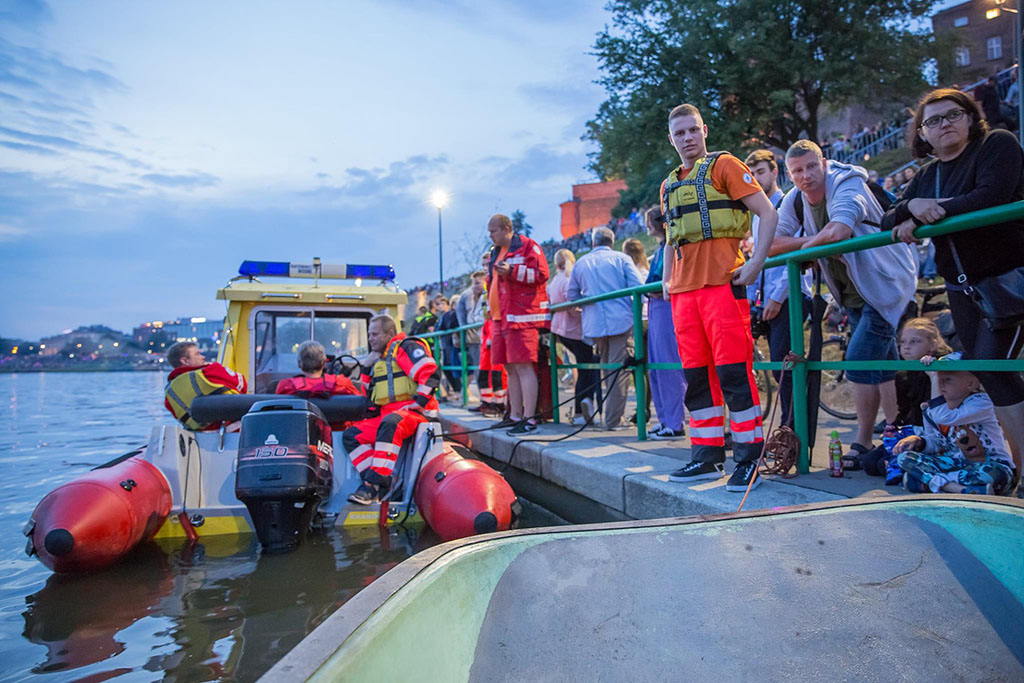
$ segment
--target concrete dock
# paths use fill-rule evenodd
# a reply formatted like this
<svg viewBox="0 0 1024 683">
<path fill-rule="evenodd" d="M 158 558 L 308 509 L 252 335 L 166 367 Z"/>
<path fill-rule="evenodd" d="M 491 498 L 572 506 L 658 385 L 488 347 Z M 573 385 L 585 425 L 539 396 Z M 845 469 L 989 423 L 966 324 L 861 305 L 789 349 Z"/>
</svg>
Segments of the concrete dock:
<svg viewBox="0 0 1024 683">
<path fill-rule="evenodd" d="M 690 442 L 687 436 L 675 441 L 638 441 L 635 426 L 616 432 L 590 428 L 564 439 L 579 427 L 546 423 L 526 440 L 506 435 L 506 429 L 467 434 L 457 439 L 503 471 L 518 492 L 528 498 L 556 499 L 566 492 L 560 503 L 551 504 L 552 511 L 570 521 L 649 519 L 673 516 L 735 512 L 744 494 L 725 491 L 727 476 L 717 480 L 707 480 L 686 484 L 669 481 L 668 475 L 690 460 Z M 901 487 L 885 487 L 883 478 L 869 476 L 862 471 L 847 472 L 843 478 L 829 477 L 826 456 L 829 432 L 836 428 L 844 444 L 852 442 L 855 425 L 821 413 L 810 473 L 787 479 L 770 475 L 750 493 L 743 509 L 754 510 L 863 497 L 906 495 Z M 497 421 L 447 404 L 442 407 L 442 422 L 446 432 L 478 430 Z M 727 451 L 726 474 L 732 471 L 731 452 Z M 544 506 L 549 500 L 534 500 Z"/>
</svg>

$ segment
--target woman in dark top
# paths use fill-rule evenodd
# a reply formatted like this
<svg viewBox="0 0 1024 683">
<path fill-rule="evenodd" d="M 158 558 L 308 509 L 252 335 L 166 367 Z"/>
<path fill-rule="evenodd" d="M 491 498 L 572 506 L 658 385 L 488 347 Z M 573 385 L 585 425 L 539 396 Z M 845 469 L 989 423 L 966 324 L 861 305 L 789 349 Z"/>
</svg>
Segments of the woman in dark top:
<svg viewBox="0 0 1024 683">
<path fill-rule="evenodd" d="M 934 157 L 920 169 L 899 200 L 883 217 L 882 229 L 892 229 L 894 238 L 908 243 L 916 241 L 912 233 L 919 225 L 934 223 L 941 219 L 1024 199 L 1024 154 L 1015 136 L 1004 130 L 990 131 L 977 104 L 969 95 L 954 89 L 938 89 L 924 96 L 917 109 L 908 142 L 916 158 Z M 945 279 L 952 316 L 966 358 L 981 359 L 1016 358 L 1024 345 L 1024 329 L 1019 326 L 1010 330 L 990 331 L 977 305 L 956 285 L 959 274 L 950 245 L 954 244 L 969 284 L 1024 266 L 1024 221 L 1015 220 L 934 238 L 937 271 Z M 1018 471 L 1021 465 L 1020 450 L 1024 443 L 1024 380 L 1018 372 L 975 372 L 996 406 L 997 416 L 1009 440 Z"/>
</svg>

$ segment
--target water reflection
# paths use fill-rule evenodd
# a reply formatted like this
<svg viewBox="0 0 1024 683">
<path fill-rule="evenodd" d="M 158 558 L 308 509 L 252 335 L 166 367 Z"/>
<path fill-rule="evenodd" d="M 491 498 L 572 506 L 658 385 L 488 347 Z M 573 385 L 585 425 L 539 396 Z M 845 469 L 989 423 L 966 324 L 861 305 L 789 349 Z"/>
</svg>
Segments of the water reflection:
<svg viewBox="0 0 1024 683">
<path fill-rule="evenodd" d="M 26 598 L 23 637 L 45 648 L 45 657 L 31 668 L 33 674 L 75 671 L 74 678 L 104 679 L 128 671 L 146 671 L 191 681 L 231 677 L 250 681 L 270 668 L 277 660 L 359 590 L 415 552 L 438 541 L 432 534 L 420 535 L 415 530 L 392 529 L 382 533 L 375 527 L 356 534 L 339 529 L 311 536 L 294 554 L 262 555 L 253 536 L 206 540 L 196 544 L 145 543 L 122 565 L 94 575 L 75 577 L 51 576 L 42 589 Z"/>
</svg>

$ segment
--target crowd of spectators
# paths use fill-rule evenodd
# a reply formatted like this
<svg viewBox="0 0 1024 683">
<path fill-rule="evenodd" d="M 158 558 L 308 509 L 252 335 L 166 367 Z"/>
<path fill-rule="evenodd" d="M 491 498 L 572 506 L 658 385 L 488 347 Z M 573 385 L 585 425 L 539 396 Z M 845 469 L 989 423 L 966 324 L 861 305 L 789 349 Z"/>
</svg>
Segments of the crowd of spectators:
<svg viewBox="0 0 1024 683">
<path fill-rule="evenodd" d="M 853 384 L 857 417 L 856 435 L 843 459 L 852 468 L 862 467 L 910 490 L 1005 494 L 1017 486 L 1024 443 L 1024 378 L 1017 372 L 960 372 L 926 367 L 947 352 L 950 340 L 965 359 L 1018 358 L 1024 346 L 1020 317 L 996 320 L 1000 313 L 981 304 L 971 285 L 996 280 L 1010 282 L 1003 305 L 1012 310 L 1024 297 L 1024 221 L 1015 220 L 962 233 L 921 240 L 913 234 L 918 227 L 952 216 L 1024 199 L 1024 155 L 1006 117 L 985 104 L 999 84 L 989 81 L 968 94 L 952 88 L 933 91 L 920 102 L 909 125 L 898 118 L 819 144 L 803 139 L 789 148 L 782 161 L 769 149 L 750 155 L 745 162 L 775 209 L 778 222 L 770 250 L 774 254 L 891 230 L 896 241 L 891 245 L 817 260 L 815 267 L 821 278 L 816 290 L 844 310 L 851 332 L 845 359 L 871 361 L 906 359 L 922 361 L 921 371 L 851 370 L 845 376 Z M 555 264 L 545 292 L 552 305 L 662 280 L 667 246 L 662 207 L 654 207 L 560 242 L 541 245 Z M 633 355 L 632 311 L 627 297 L 557 311 L 548 323 L 569 360 L 620 365 Z M 600 411 L 604 429 L 625 429 L 625 406 L 632 373 L 581 369 L 575 373 L 574 424 L 590 423 Z M 786 290 L 776 271 L 747 290 L 755 321 L 765 323 L 773 360 L 789 351 Z M 681 371 L 650 371 L 648 386 L 659 422 L 648 432 L 655 438 L 682 438 L 686 376 Z M 844 154 L 896 131 L 904 131 L 914 161 L 884 177 L 842 160 Z M 672 308 L 665 299 L 651 294 L 644 307 L 646 356 L 652 363 L 678 363 Z M 451 317 L 442 314 L 448 301 L 436 302 L 444 330 L 486 318 L 486 288 L 495 282 L 487 269 L 474 272 Z M 915 293 L 919 286 L 934 284 L 941 277 L 954 329 L 944 340 L 932 318 L 919 317 Z M 447 364 L 460 363 L 454 336 L 444 344 Z M 637 236 L 641 223 L 657 243 L 650 255 Z M 784 194 L 776 183 L 782 165 L 795 187 Z M 785 420 L 791 421 L 789 385 L 782 386 Z M 812 291 L 808 275 L 801 304 L 807 317 Z M 474 337 L 467 337 L 468 359 L 475 359 Z M 460 384 L 449 377 L 450 388 L 458 392 Z M 874 443 L 882 426 L 883 444 Z M 577 262 L 573 252 L 586 252 Z"/>
</svg>

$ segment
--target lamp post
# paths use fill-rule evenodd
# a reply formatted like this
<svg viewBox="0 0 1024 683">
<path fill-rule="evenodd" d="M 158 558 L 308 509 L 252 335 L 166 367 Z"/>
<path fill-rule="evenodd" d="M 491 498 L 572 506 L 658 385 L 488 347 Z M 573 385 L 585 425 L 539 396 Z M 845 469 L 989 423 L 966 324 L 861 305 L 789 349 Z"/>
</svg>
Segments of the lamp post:
<svg viewBox="0 0 1024 683">
<path fill-rule="evenodd" d="M 443 294 L 443 253 L 442 218 L 442 209 L 447 204 L 448 196 L 445 191 L 438 189 L 433 192 L 431 196 L 431 203 L 438 209 L 438 226 L 439 248 L 439 288 Z"/>
</svg>

